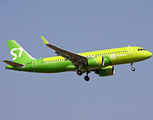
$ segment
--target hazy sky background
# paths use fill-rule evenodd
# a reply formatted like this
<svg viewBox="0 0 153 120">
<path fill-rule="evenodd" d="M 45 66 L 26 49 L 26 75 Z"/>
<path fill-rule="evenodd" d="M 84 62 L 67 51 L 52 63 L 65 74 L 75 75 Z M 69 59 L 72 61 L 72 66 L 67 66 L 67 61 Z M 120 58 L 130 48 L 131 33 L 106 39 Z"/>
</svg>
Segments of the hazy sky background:
<svg viewBox="0 0 153 120">
<path fill-rule="evenodd" d="M 153 0 L 118 0 L 114 1 L 80 0 L 28 0 L 24 1 L 14 0 L 0 0 L 0 7 L 0 60 L 12 60 L 6 41 L 13 39 L 17 41 L 30 55 L 36 58 L 54 56 L 56 55 L 53 50 L 45 46 L 40 37 L 42 35 L 51 43 L 65 49 L 72 51 L 76 53 L 104 49 L 128 46 L 140 46 L 152 52 L 153 52 Z M 152 58 L 148 59 L 148 60 L 134 64 L 136 71 L 132 73 L 130 64 L 115 66 L 115 76 L 101 77 L 93 73 L 89 74 L 91 79 L 88 83 L 84 79 L 84 74 L 80 77 L 74 72 L 70 72 L 52 74 L 32 73 L 21 72 L 6 70 L 5 68 L 6 64 L 0 61 L 0 120 L 153 120 L 153 65 Z"/>
</svg>

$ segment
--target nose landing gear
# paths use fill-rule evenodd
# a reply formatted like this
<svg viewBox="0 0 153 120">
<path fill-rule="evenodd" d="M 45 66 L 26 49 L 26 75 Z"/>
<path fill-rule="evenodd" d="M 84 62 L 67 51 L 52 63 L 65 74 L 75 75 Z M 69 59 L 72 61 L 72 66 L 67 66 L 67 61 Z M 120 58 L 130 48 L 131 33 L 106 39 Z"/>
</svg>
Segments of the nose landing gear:
<svg viewBox="0 0 153 120">
<path fill-rule="evenodd" d="M 133 65 L 134 67 L 133 63 L 129 63 L 131 64 L 131 70 L 134 71 L 135 71 L 135 67 L 134 69 Z"/>
<path fill-rule="evenodd" d="M 131 68 L 132 71 L 135 71 L 135 68 Z"/>
</svg>

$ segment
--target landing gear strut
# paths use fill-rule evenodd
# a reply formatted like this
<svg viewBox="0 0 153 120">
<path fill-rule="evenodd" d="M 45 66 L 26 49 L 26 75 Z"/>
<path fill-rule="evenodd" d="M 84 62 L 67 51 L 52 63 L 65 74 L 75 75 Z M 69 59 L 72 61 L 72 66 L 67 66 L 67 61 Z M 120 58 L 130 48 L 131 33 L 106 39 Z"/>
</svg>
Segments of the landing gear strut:
<svg viewBox="0 0 153 120">
<path fill-rule="evenodd" d="M 79 64 L 79 71 L 78 69 L 77 73 L 80 77 L 82 74 L 81 68 L 83 67 L 83 64 Z"/>
<path fill-rule="evenodd" d="M 129 63 L 131 64 L 131 70 L 134 71 L 135 71 L 135 68 L 133 67 L 133 63 Z"/>
<path fill-rule="evenodd" d="M 87 75 L 83 78 L 87 81 L 91 80 L 90 79 L 88 75 L 89 72 L 90 74 L 90 71 L 87 71 L 86 74 Z"/>
</svg>

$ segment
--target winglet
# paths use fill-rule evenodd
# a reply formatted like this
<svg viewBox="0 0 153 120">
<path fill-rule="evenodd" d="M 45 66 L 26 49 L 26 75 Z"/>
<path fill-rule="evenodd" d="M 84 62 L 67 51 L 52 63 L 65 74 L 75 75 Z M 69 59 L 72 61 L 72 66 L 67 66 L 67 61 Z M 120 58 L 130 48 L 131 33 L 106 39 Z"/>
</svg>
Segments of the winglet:
<svg viewBox="0 0 153 120">
<path fill-rule="evenodd" d="M 41 37 L 43 41 L 46 45 L 50 43 L 42 36 Z"/>
</svg>

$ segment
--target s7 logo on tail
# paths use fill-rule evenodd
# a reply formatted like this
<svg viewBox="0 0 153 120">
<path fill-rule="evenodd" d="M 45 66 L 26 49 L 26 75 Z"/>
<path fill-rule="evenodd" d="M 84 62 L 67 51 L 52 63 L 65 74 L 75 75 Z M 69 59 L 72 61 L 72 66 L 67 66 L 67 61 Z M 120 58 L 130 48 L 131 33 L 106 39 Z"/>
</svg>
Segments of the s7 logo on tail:
<svg viewBox="0 0 153 120">
<path fill-rule="evenodd" d="M 16 60 L 17 56 L 16 52 L 15 54 L 14 51 L 19 50 L 20 50 L 18 58 L 19 57 L 21 57 L 23 50 L 23 48 L 15 48 L 10 51 L 11 55 L 15 56 L 14 57 L 13 60 Z"/>
</svg>

